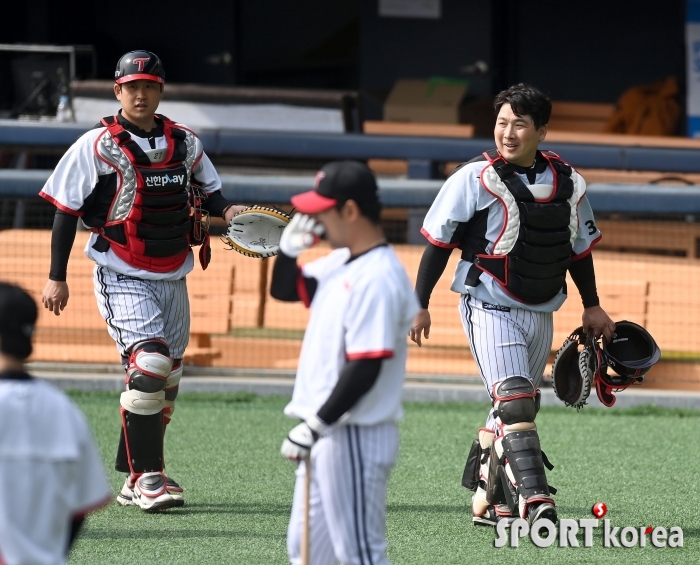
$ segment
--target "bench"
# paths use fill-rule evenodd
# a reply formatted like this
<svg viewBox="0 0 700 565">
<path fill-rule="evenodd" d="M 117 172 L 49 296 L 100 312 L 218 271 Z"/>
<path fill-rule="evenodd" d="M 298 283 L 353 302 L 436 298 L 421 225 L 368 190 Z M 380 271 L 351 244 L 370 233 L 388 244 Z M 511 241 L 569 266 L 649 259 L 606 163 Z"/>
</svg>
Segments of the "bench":
<svg viewBox="0 0 700 565">
<path fill-rule="evenodd" d="M 602 133 L 608 121 L 613 114 L 615 109 L 615 104 L 607 104 L 579 102 L 553 101 L 551 117 L 548 125 L 550 130 L 560 130 L 568 132 L 589 132 Z"/>
<path fill-rule="evenodd" d="M 59 317 L 41 307 L 41 294 L 47 279 L 50 259 L 49 255 L 50 233 L 45 230 L 8 230 L 0 232 L 0 262 L 3 266 L 2 279 L 20 285 L 32 295 L 40 306 L 34 353 L 31 360 L 95 363 L 111 363 L 118 359 L 116 346 L 107 333 L 105 323 L 98 311 L 92 282 L 94 265 L 82 252 L 88 233 L 78 232 L 68 268 L 69 300 L 66 308 Z M 191 316 L 190 341 L 183 358 L 186 364 L 209 365 L 222 353 L 211 345 L 211 333 L 226 333 L 231 330 L 232 304 L 235 268 L 223 262 L 221 265 L 211 264 L 205 273 L 197 264 L 187 279 Z"/>
<path fill-rule="evenodd" d="M 414 123 L 410 122 L 366 121 L 363 124 L 363 133 L 370 135 L 421 136 L 426 137 L 443 137 L 472 138 L 474 134 L 474 126 L 469 124 Z M 370 159 L 366 162 L 371 170 L 378 174 L 405 175 L 408 171 L 408 164 L 406 160 L 386 159 Z"/>
</svg>

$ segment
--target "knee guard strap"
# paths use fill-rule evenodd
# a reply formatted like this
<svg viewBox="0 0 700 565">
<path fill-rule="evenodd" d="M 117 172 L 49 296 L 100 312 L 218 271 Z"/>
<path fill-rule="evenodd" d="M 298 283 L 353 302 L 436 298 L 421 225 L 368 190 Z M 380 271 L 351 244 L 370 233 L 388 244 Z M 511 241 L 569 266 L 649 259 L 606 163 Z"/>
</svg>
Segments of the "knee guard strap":
<svg viewBox="0 0 700 565">
<path fill-rule="evenodd" d="M 177 360 L 174 367 L 166 381 L 165 395 L 164 418 L 165 424 L 168 424 L 171 420 L 174 414 L 175 402 L 179 389 L 179 385 L 183 372 L 183 367 L 181 360 Z"/>
<path fill-rule="evenodd" d="M 500 419 L 503 424 L 514 424 L 520 422 L 533 422 L 539 409 L 540 401 L 540 391 L 535 388 L 533 383 L 525 377 L 518 376 L 508 378 L 494 385 L 492 393 L 494 401 L 494 416 Z"/>
<path fill-rule="evenodd" d="M 160 341 L 144 341 L 135 345 L 132 349 L 127 368 L 127 388 L 151 393 L 166 389 L 166 381 L 172 371 L 173 361 L 169 356 L 169 350 L 166 344 Z"/>
</svg>

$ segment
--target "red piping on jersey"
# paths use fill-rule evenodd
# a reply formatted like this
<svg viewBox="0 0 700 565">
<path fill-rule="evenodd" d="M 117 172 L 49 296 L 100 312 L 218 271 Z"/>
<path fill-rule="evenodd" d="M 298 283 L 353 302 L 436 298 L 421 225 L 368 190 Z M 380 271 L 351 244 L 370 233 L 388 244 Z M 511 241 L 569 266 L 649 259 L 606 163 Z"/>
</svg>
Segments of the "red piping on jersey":
<svg viewBox="0 0 700 565">
<path fill-rule="evenodd" d="M 297 281 L 296 279 L 297 292 L 301 300 L 307 309 L 310 307 L 310 301 L 305 283 L 303 274 L 301 268 L 297 267 Z"/>
<path fill-rule="evenodd" d="M 498 236 L 494 241 L 492 249 L 494 249 L 500 240 L 505 231 L 508 224 L 509 219 L 508 210 L 504 200 L 491 191 L 485 184 L 483 181 L 483 176 L 484 172 L 488 167 L 492 167 L 494 161 L 489 161 L 488 165 L 482 169 L 479 179 L 480 183 L 489 194 L 490 194 L 500 202 L 503 208 L 504 214 L 504 220 L 503 225 L 501 231 Z"/>
<path fill-rule="evenodd" d="M 438 247 L 449 249 L 453 249 L 458 247 L 460 243 L 450 244 L 438 241 L 431 237 L 429 233 L 424 229 L 426 228 L 421 228 L 420 233 L 426 237 L 430 243 Z"/>
<path fill-rule="evenodd" d="M 377 351 L 373 351 L 357 353 L 347 354 L 346 355 L 347 360 L 351 361 L 355 360 L 368 359 L 393 358 L 394 352 L 391 350 L 381 350 Z"/>
<path fill-rule="evenodd" d="M 602 238 L 602 234 L 592 241 L 588 248 L 580 254 L 571 256 L 571 261 L 577 261 L 584 258 L 591 253 L 593 248 Z"/>
<path fill-rule="evenodd" d="M 85 214 L 83 212 L 74 210 L 67 207 L 63 205 L 42 190 L 39 194 L 39 196 L 45 199 L 51 203 L 56 207 L 61 210 L 71 215 L 81 217 Z M 0 565 L 2 565 L 2 562 L 0 562 Z"/>
<path fill-rule="evenodd" d="M 100 501 L 80 510 L 73 514 L 73 518 L 78 518 L 83 517 L 90 513 L 103 507 L 109 504 L 113 496 L 109 495 Z"/>
</svg>

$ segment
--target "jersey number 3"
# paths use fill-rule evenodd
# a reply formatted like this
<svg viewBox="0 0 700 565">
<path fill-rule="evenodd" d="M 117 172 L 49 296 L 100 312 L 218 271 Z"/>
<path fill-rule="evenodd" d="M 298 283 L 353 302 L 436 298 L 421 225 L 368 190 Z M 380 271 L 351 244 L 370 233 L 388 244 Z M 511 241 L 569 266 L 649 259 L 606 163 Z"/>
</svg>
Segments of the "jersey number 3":
<svg viewBox="0 0 700 565">
<path fill-rule="evenodd" d="M 597 229 L 593 220 L 589 220 L 585 222 L 585 224 L 589 230 L 589 235 L 594 235 L 597 230 Z"/>
</svg>

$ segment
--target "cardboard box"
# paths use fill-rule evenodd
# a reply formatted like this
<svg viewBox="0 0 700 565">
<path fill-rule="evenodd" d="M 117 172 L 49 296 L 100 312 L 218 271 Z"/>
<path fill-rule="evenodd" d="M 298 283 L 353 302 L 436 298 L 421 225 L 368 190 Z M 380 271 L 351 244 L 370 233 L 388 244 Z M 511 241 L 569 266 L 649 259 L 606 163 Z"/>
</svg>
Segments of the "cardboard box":
<svg viewBox="0 0 700 565">
<path fill-rule="evenodd" d="M 460 124 L 460 110 L 468 89 L 467 81 L 435 78 L 428 80 L 416 80 L 400 79 L 393 87 L 384 105 L 384 121 L 390 121 Z"/>
</svg>

